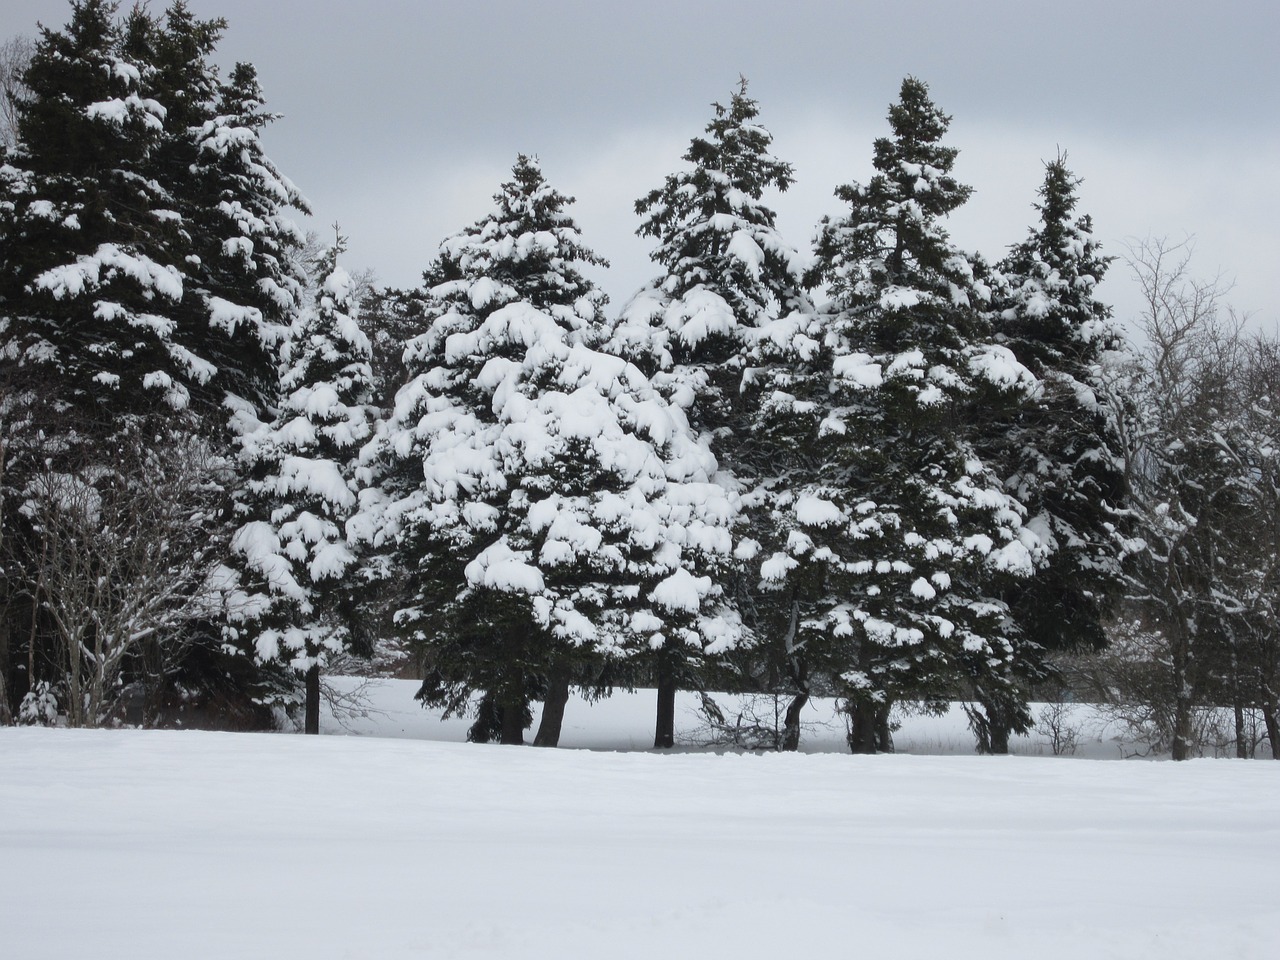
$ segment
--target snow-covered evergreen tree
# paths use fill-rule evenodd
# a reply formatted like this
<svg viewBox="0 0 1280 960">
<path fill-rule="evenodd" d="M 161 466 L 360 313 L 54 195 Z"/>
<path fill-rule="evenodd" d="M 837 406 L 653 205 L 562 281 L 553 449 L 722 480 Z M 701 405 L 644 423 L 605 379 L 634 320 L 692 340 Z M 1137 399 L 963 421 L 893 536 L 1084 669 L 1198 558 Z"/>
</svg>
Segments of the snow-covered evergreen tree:
<svg viewBox="0 0 1280 960">
<path fill-rule="evenodd" d="M 650 257 L 665 270 L 664 274 L 634 296 L 621 313 L 614 336 L 615 347 L 654 373 L 656 384 L 686 408 L 698 429 L 712 432 L 734 425 L 749 331 L 790 310 L 808 305 L 799 279 L 806 260 L 777 233 L 775 212 L 762 201 L 766 190 L 786 191 L 793 181 L 792 167 L 768 153 L 773 136 L 757 122 L 759 104 L 748 96 L 745 78 L 725 105 L 714 103 L 715 117 L 706 127 L 707 138 L 695 137 L 683 158 L 692 168 L 668 176 L 664 184 L 636 202 L 636 210 L 644 219 L 637 233 L 659 242 Z"/>
<path fill-rule="evenodd" d="M 485 693 L 471 739 L 521 743 L 531 700 L 540 697 L 553 678 L 586 664 L 599 673 L 601 660 L 629 658 L 639 651 L 668 647 L 699 655 L 731 647 L 741 631 L 724 604 L 715 572 L 729 558 L 731 505 L 724 490 L 710 481 L 715 461 L 692 437 L 682 411 L 663 402 L 637 367 L 595 348 L 604 333 L 604 296 L 581 275 L 581 264 L 602 262 L 587 248 L 565 207 L 572 201 L 547 185 L 535 160 L 522 155 L 495 199 L 497 210 L 443 244 L 428 274 L 427 330 L 408 344 L 404 360 L 412 377 L 398 393 L 394 411 L 368 456 L 383 479 L 366 500 L 365 532 L 377 545 L 391 543 L 407 569 L 408 595 L 395 620 L 422 647 L 429 674 L 420 696 L 453 712 L 466 710 L 472 692 Z"/>
<path fill-rule="evenodd" d="M 774 693 L 791 696 L 784 715 L 780 746 L 787 750 L 799 749 L 801 714 L 812 693 L 832 693 L 829 678 L 840 675 L 852 657 L 846 640 L 808 629 L 807 619 L 816 600 L 841 587 L 828 581 L 825 561 L 831 558 L 825 550 L 804 550 L 807 536 L 801 523 L 818 522 L 801 507 L 797 516 L 797 500 L 839 480 L 830 469 L 831 437 L 822 428 L 831 404 L 833 349 L 824 334 L 826 317 L 803 308 L 777 317 L 754 330 L 747 377 L 741 392 L 747 411 L 742 475 L 745 537 L 738 551 L 748 575 L 739 596 L 757 632 L 757 644 L 751 649 L 749 670 Z M 785 572 L 762 562 L 790 551 L 798 554 Z"/>
<path fill-rule="evenodd" d="M 217 466 L 230 454 L 228 417 L 255 424 L 273 401 L 280 342 L 298 308 L 299 283 L 278 254 L 297 234 L 282 212 L 301 201 L 263 156 L 256 139 L 262 120 L 237 115 L 258 111 L 260 95 L 241 70 L 224 86 L 209 61 L 224 26 L 221 20 L 199 21 L 179 2 L 155 18 L 140 5 L 119 19 L 117 3 L 86 0 L 72 4 L 72 18 L 63 30 L 43 30 L 25 79 L 30 94 L 19 107 L 19 147 L 0 168 L 0 346 L 7 368 L 6 422 L 31 427 L 8 474 L 20 488 L 24 469 L 52 455 L 78 471 L 95 458 L 112 463 L 112 444 L 129 433 L 180 449 L 202 449 Z M 234 488 L 234 480 L 215 465 L 216 482 Z"/>
<path fill-rule="evenodd" d="M 318 733 L 319 675 L 327 659 L 346 650 L 351 632 L 338 610 L 351 593 L 350 577 L 358 559 L 348 542 L 346 524 L 358 506 L 357 456 L 373 431 L 371 350 L 352 310 L 350 276 L 337 264 L 341 242 L 318 264 L 321 280 L 315 305 L 298 320 L 287 343 L 280 381 L 279 415 L 243 437 L 243 456 L 250 473 L 246 521 L 231 540 L 238 573 L 228 601 L 228 640 L 249 651 L 262 664 L 281 664 L 305 678 L 305 732 Z"/>
<path fill-rule="evenodd" d="M 64 31 L 44 31 L 27 77 L 32 96 L 21 106 L 21 149 L 4 172 L 7 191 L 0 276 L 8 320 L 7 349 L 20 365 L 43 365 L 68 400 L 96 415 L 117 417 L 129 407 L 149 409 L 157 396 L 172 410 L 191 410 L 202 418 L 226 419 L 220 409 L 230 394 L 258 407 L 272 399 L 279 347 L 297 308 L 301 285 L 285 254 L 302 239 L 285 211 L 291 206 L 306 211 L 305 201 L 263 154 L 258 134 L 267 121 L 252 66 L 239 65 L 225 85 L 209 61 L 225 23 L 195 20 L 183 3 L 175 3 L 159 21 L 139 7 L 118 23 L 115 4 L 88 0 L 73 5 L 73 19 Z"/>
<path fill-rule="evenodd" d="M 115 5 L 97 0 L 73 4 L 72 20 L 62 32 L 44 28 L 25 79 L 32 96 L 19 105 L 21 147 L 4 170 L 3 227 L 0 231 L 0 301 L 4 309 L 3 350 L 10 361 L 44 382 L 44 395 L 70 405 L 91 421 L 121 425 L 121 417 L 149 412 L 157 401 L 173 412 L 189 407 L 192 387 L 207 380 L 214 372 L 208 361 L 184 349 L 174 338 L 176 308 L 183 298 L 182 257 L 166 189 L 152 177 L 149 163 L 165 132 L 166 109 L 151 95 L 151 65 L 129 59 L 121 45 L 121 27 L 114 19 Z"/>
<path fill-rule="evenodd" d="M 1122 403 L 1109 387 L 1105 365 L 1121 346 L 1123 338 L 1110 321 L 1110 309 L 1096 298 L 1095 289 L 1109 266 L 1093 235 L 1090 217 L 1075 217 L 1078 183 L 1061 156 L 1047 165 L 1038 205 L 1041 220 L 998 266 L 1001 278 L 992 312 L 998 337 L 1040 381 L 1034 399 L 1018 407 L 1013 420 L 995 422 L 988 455 L 1000 459 L 1008 488 L 1027 509 L 1027 524 L 1036 530 L 1050 553 L 1044 568 L 1009 595 L 1013 613 L 1025 633 L 1044 647 L 1101 646 L 1105 641 L 1102 622 L 1121 588 L 1127 517 Z M 1044 675 L 1037 647 L 1022 644 L 1023 671 L 1032 682 Z"/>
<path fill-rule="evenodd" d="M 758 121 L 758 103 L 748 96 L 745 78 L 726 105 L 716 103 L 705 137 L 694 137 L 684 158 L 691 168 L 669 175 L 663 185 L 637 202 L 636 210 L 644 219 L 637 233 L 658 241 L 650 256 L 666 272 L 632 298 L 619 314 L 610 346 L 648 371 L 659 391 L 686 411 L 695 430 L 708 441 L 718 461 L 720 482 L 745 493 L 772 476 L 775 466 L 750 434 L 750 415 L 757 402 L 748 358 L 758 330 L 784 314 L 812 312 L 799 277 L 806 260 L 778 234 L 775 213 L 763 202 L 767 190 L 785 191 L 793 182 L 792 166 L 769 154 L 772 136 Z M 655 664 L 659 691 L 658 746 L 671 746 L 676 686 L 698 680 L 659 652 Z"/>
<path fill-rule="evenodd" d="M 1030 721 L 1011 674 L 1019 637 L 1001 597 L 1003 579 L 1029 577 L 1045 548 L 1023 524 L 1023 508 L 1006 490 L 993 464 L 983 461 L 975 442 L 988 409 L 1018 402 L 1035 381 L 1008 349 L 992 343 L 983 312 L 991 297 L 984 263 L 954 248 L 939 222 L 970 195 L 950 174 L 957 151 L 940 143 L 950 120 L 930 101 L 925 84 L 908 77 L 888 115 L 893 135 L 876 141 L 873 180 L 836 190 L 851 209 L 841 218 L 824 220 L 817 239 L 818 264 L 810 279 L 826 283 L 832 297 L 824 312 L 821 350 L 801 339 L 800 348 L 823 360 L 807 396 L 770 398 L 774 408 L 795 420 L 792 430 L 814 445 L 814 476 L 779 496 L 773 512 L 787 539 L 761 564 L 763 579 L 803 599 L 796 626 L 799 641 L 820 649 L 838 645 L 848 658 L 840 675 L 852 720 L 851 746 L 857 751 L 888 748 L 887 708 L 895 698 L 948 698 L 965 689 L 981 701 L 998 696 L 1009 702 L 1017 727 Z"/>
<path fill-rule="evenodd" d="M 304 238 L 289 211 L 311 212 L 306 201 L 263 151 L 262 130 L 277 116 L 266 111 L 254 66 L 240 62 L 218 89 L 202 123 L 187 130 L 196 155 L 182 198 L 194 251 L 188 284 L 197 299 L 192 306 L 195 316 L 182 333 L 192 349 L 216 363 L 220 372 L 218 402 L 241 401 L 258 408 L 272 396 L 280 346 L 304 300 L 306 280 L 294 255 Z"/>
</svg>

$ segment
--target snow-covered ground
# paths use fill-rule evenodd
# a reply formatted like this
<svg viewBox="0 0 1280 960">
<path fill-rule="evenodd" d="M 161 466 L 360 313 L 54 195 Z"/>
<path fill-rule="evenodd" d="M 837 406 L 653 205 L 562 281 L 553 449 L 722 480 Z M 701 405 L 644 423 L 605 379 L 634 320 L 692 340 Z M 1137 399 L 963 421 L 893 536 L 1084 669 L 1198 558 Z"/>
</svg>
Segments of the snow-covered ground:
<svg viewBox="0 0 1280 960">
<path fill-rule="evenodd" d="M 844 957 L 1051 958 L 1270 958 L 1277 957 L 1280 763 L 1205 760 L 1182 764 L 1074 762 L 1045 757 L 768 755 L 541 750 L 425 741 L 420 735 L 460 737 L 466 723 L 438 724 L 410 702 L 394 714 L 397 684 L 382 684 L 374 701 L 382 712 L 349 723 L 361 732 L 412 738 L 0 729 L 0 940 L 5 958 L 185 959 L 464 958 Z M 566 742 L 600 747 L 580 724 L 588 710 L 575 701 L 566 717 Z M 597 709 L 640 717 L 638 695 Z M 640 747 L 649 729 L 644 725 L 626 735 Z"/>
</svg>

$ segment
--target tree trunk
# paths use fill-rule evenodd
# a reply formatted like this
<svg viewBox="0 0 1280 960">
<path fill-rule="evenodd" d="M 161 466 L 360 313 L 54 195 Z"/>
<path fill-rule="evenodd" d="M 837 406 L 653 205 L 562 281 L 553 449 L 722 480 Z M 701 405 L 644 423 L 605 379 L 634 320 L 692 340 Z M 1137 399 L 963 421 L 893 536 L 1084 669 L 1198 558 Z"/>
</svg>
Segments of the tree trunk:
<svg viewBox="0 0 1280 960">
<path fill-rule="evenodd" d="M 810 698 L 808 693 L 803 692 L 794 696 L 790 702 L 785 713 L 783 724 L 783 736 L 781 747 L 783 751 L 794 752 L 799 750 L 801 733 L 800 718 L 803 709 L 806 705 Z"/>
<path fill-rule="evenodd" d="M 889 703 L 879 704 L 875 709 L 875 732 L 877 752 L 890 753 L 894 752 L 890 726 L 890 717 L 891 707 Z"/>
<path fill-rule="evenodd" d="M 991 731 L 991 753 L 994 755 L 1009 755 L 1009 747 L 1010 729 L 1005 723 L 992 724 Z"/>
<path fill-rule="evenodd" d="M 1007 755 L 1009 751 L 1009 742 L 1011 734 L 1010 711 L 996 699 L 983 700 L 978 708 L 982 713 L 971 713 L 970 718 L 973 723 L 977 740 L 978 752 L 993 755 Z"/>
<path fill-rule="evenodd" d="M 858 702 L 851 702 L 846 706 L 850 716 L 850 731 L 848 737 L 848 741 L 852 754 L 872 754 L 876 752 L 876 727 L 873 707 L 869 704 Z"/>
<path fill-rule="evenodd" d="M 10 626 L 6 610 L 0 610 L 0 725 L 8 725 L 13 723 L 13 713 L 8 690 L 8 679 L 10 655 L 9 637 L 10 633 Z"/>
<path fill-rule="evenodd" d="M 1175 699 L 1174 733 L 1171 744 L 1171 759 L 1178 761 L 1186 760 L 1191 758 L 1191 714 L 1189 698 L 1179 693 Z"/>
<path fill-rule="evenodd" d="M 1273 759 L 1280 760 L 1280 719 L 1277 715 L 1277 709 L 1274 702 L 1267 702 L 1262 705 L 1262 712 Z"/>
<path fill-rule="evenodd" d="M 674 747 L 674 724 L 677 684 L 673 669 L 665 652 L 659 656 L 658 665 L 656 725 L 654 747 L 658 749 L 666 749 Z"/>
<path fill-rule="evenodd" d="M 807 680 L 807 660 L 798 649 L 796 641 L 800 610 L 800 605 L 793 590 L 789 623 L 783 642 L 792 681 L 798 691 L 787 708 L 783 724 L 783 738 L 780 746 L 783 751 L 793 752 L 798 751 L 801 737 L 800 718 L 803 709 L 809 699 L 809 686 Z"/>
<path fill-rule="evenodd" d="M 1186 623 L 1179 623 L 1170 632 L 1170 653 L 1174 707 L 1171 753 L 1171 758 L 1177 762 L 1191 758 L 1192 742 L 1192 709 L 1190 682 L 1190 649 L 1191 641 Z"/>
<path fill-rule="evenodd" d="M 500 718 L 501 728 L 500 743 L 504 745 L 524 745 L 524 717 L 525 709 L 523 671 L 516 671 L 519 675 L 506 685 L 500 707 Z"/>
<path fill-rule="evenodd" d="M 1245 726 L 1245 706 L 1240 673 L 1239 652 L 1239 642 L 1233 631 L 1231 637 L 1231 653 L 1230 657 L 1231 675 L 1231 690 L 1234 718 L 1235 752 L 1237 759 L 1248 759 L 1250 745 L 1247 741 Z"/>
<path fill-rule="evenodd" d="M 319 735 L 320 695 L 320 665 L 316 662 L 308 670 L 305 676 L 305 710 L 304 733 L 310 735 Z"/>
<path fill-rule="evenodd" d="M 537 747 L 557 747 L 560 738 L 564 714 L 569 696 L 569 671 L 567 665 L 557 662 L 552 670 L 544 700 L 542 715 L 533 743 Z"/>
</svg>

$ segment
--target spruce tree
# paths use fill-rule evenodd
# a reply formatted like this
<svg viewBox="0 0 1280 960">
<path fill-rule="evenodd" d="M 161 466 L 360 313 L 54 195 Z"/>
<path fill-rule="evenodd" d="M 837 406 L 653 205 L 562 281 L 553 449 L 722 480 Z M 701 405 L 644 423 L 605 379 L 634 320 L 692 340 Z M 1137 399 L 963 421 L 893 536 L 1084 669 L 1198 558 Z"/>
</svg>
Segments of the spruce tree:
<svg viewBox="0 0 1280 960">
<path fill-rule="evenodd" d="M 1012 673 L 1019 636 L 1002 599 L 1005 580 L 1030 576 L 1044 547 L 1022 523 L 1024 509 L 1005 490 L 995 465 L 982 459 L 978 443 L 989 410 L 1019 403 L 1035 382 L 1007 348 L 994 344 L 983 312 L 991 297 L 984 263 L 954 248 L 940 222 L 970 195 L 951 175 L 957 151 L 941 143 L 950 119 L 931 102 L 925 84 L 908 77 L 888 115 L 893 135 L 875 141 L 873 180 L 837 188 L 850 211 L 821 225 L 812 282 L 825 281 L 833 299 L 824 309 L 822 343 L 831 365 L 818 372 L 818 388 L 789 408 L 818 450 L 815 477 L 779 500 L 774 514 L 789 528 L 785 547 L 764 559 L 763 578 L 809 598 L 797 630 L 817 648 L 842 648 L 848 658 L 838 676 L 851 718 L 851 747 L 856 751 L 889 749 L 888 708 L 899 697 L 940 702 L 960 693 L 1007 702 L 1016 728 L 1030 722 Z"/>
<path fill-rule="evenodd" d="M 274 399 L 279 347 L 297 308 L 301 285 L 282 254 L 297 240 L 284 209 L 301 199 L 262 154 L 257 138 L 260 93 L 239 68 L 230 85 L 221 85 L 209 60 L 225 25 L 221 20 L 199 21 L 179 2 L 158 19 L 139 6 L 120 19 L 114 3 L 87 0 L 72 4 L 72 18 L 63 30 L 44 30 L 24 80 L 31 93 L 20 106 L 18 147 L 0 172 L 0 351 L 7 366 L 6 422 L 12 425 L 8 477 L 15 485 L 52 455 L 66 469 L 93 474 L 127 460 L 116 451 L 142 442 L 189 451 L 210 463 L 211 481 L 235 489 L 226 467 L 231 451 L 228 419 L 257 424 Z M 221 536 L 214 514 L 203 514 L 211 543 Z M 208 673 L 215 683 L 226 672 L 217 666 Z M 137 475 L 130 482 L 148 484 L 157 478 Z"/>
<path fill-rule="evenodd" d="M 1041 219 L 1024 241 L 1013 247 L 998 268 L 1002 280 L 993 315 L 998 337 L 1041 382 L 1034 400 L 1018 407 L 1016 420 L 998 424 L 992 441 L 1005 458 L 1006 484 L 1028 510 L 1028 521 L 1041 535 L 1051 553 L 1045 568 L 1011 595 L 1014 614 L 1026 633 L 1050 648 L 1098 648 L 1104 643 L 1103 624 L 1120 589 L 1127 523 L 1121 402 L 1108 386 L 1104 368 L 1107 357 L 1122 348 L 1122 336 L 1111 321 L 1109 308 L 1094 295 L 1110 260 L 1101 254 L 1089 216 L 1075 217 L 1078 181 L 1061 156 L 1048 164 L 1036 207 Z M 1035 679 L 1043 665 L 1027 664 Z"/>
<path fill-rule="evenodd" d="M 0 241 L 0 291 L 6 310 L 5 348 L 17 364 L 57 384 L 56 396 L 92 419 L 119 424 L 122 417 L 150 411 L 155 397 L 170 411 L 217 423 L 246 401 L 255 415 L 272 399 L 279 346 L 298 308 L 301 279 L 287 255 L 302 239 L 286 213 L 290 206 L 306 211 L 305 201 L 263 154 L 258 134 L 267 120 L 252 67 L 240 64 L 225 85 L 209 61 L 225 23 L 198 20 L 179 2 L 159 22 L 139 7 L 117 22 L 115 4 L 87 0 L 73 5 L 73 18 L 64 31 L 44 30 L 26 77 L 32 94 L 20 107 L 21 148 L 5 171 L 4 229 Z"/>
<path fill-rule="evenodd" d="M 177 308 L 183 297 L 182 251 L 164 186 L 152 177 L 149 163 L 164 135 L 165 108 L 152 95 L 150 65 L 130 59 L 123 49 L 114 4 L 87 0 L 73 4 L 72 20 L 63 31 L 43 30 L 25 79 L 32 96 L 19 105 L 21 149 L 6 172 L 5 222 L 0 233 L 0 294 L 6 314 L 5 351 L 14 363 L 51 386 L 57 399 L 96 423 L 117 425 L 150 411 L 156 400 L 173 412 L 188 409 L 192 388 L 212 375 L 208 362 L 179 348 L 174 339 Z"/>
<path fill-rule="evenodd" d="M 320 282 L 315 305 L 296 324 L 287 345 L 281 374 L 279 412 L 273 421 L 243 436 L 243 458 L 250 475 L 244 508 L 249 515 L 232 540 L 238 570 L 237 585 L 230 593 L 227 638 L 252 654 L 260 664 L 281 665 L 305 679 L 305 733 L 318 733 L 320 673 L 326 662 L 349 647 L 351 630 L 341 614 L 352 593 L 350 579 L 358 558 L 348 543 L 346 525 L 358 506 L 357 455 L 374 430 L 373 387 L 369 342 L 358 325 L 351 300 L 351 278 L 337 263 L 341 241 L 318 264 Z"/>
<path fill-rule="evenodd" d="M 296 256 L 304 238 L 289 211 L 311 212 L 306 200 L 265 153 L 261 139 L 265 127 L 278 116 L 264 110 L 264 100 L 254 66 L 239 62 L 219 87 L 202 124 L 187 131 L 196 151 L 189 178 L 185 181 L 181 199 L 193 240 L 194 260 L 189 266 L 193 319 L 184 329 L 192 350 L 213 360 L 222 372 L 215 401 L 259 408 L 272 397 L 280 347 L 304 301 L 306 279 Z"/>
<path fill-rule="evenodd" d="M 715 461 L 692 439 L 684 415 L 658 398 L 639 368 L 595 348 L 605 332 L 601 312 L 606 298 L 579 272 L 582 265 L 602 262 L 586 247 L 565 207 L 572 201 L 546 184 L 536 161 L 522 155 L 495 199 L 497 210 L 445 243 L 428 273 L 427 329 L 405 349 L 410 380 L 398 393 L 393 414 L 368 456 L 383 479 L 367 499 L 371 540 L 392 544 L 406 571 L 408 597 L 394 616 L 399 627 L 421 646 L 428 673 L 420 697 L 453 713 L 468 709 L 473 694 L 483 694 L 470 739 L 521 743 L 530 707 L 557 677 L 599 678 L 608 661 L 624 661 L 647 649 L 674 645 L 698 654 L 732 645 L 740 634 L 735 617 L 723 607 L 715 571 L 729 556 L 728 508 L 724 491 L 710 481 Z"/>
<path fill-rule="evenodd" d="M 668 176 L 663 185 L 636 202 L 636 211 L 644 218 L 637 234 L 658 241 L 650 256 L 665 272 L 624 306 L 614 329 L 612 346 L 649 372 L 657 389 L 686 411 L 692 425 L 717 457 L 720 482 L 747 497 L 773 469 L 764 450 L 754 442 L 749 423 L 757 398 L 752 395 L 751 348 L 760 330 L 783 314 L 812 312 L 800 280 L 804 258 L 778 234 L 775 212 L 762 201 L 768 190 L 786 191 L 793 181 L 792 166 L 769 153 L 772 136 L 758 121 L 759 104 L 748 96 L 745 78 L 726 104 L 716 103 L 705 137 L 695 137 L 683 158 L 691 168 Z M 655 745 L 668 748 L 673 742 L 674 697 L 678 685 L 698 682 L 698 664 L 660 650 L 654 654 L 659 700 Z"/>
<path fill-rule="evenodd" d="M 124 454 L 148 443 L 165 443 L 189 426 L 191 389 L 209 374 L 206 364 L 175 349 L 173 332 L 183 292 L 180 236 L 166 215 L 170 205 L 165 188 L 150 175 L 150 161 L 163 138 L 166 109 L 153 97 L 151 65 L 127 51 L 114 4 L 88 1 L 72 5 L 72 18 L 63 30 L 43 29 L 23 79 L 30 94 L 18 106 L 18 146 L 0 169 L 0 346 L 5 382 L 0 401 L 7 494 L 3 499 L 7 551 L 3 633 L 27 638 L 27 686 L 44 679 L 56 685 L 82 667 L 78 646 L 55 621 L 46 602 L 14 603 L 22 595 L 41 600 L 41 559 L 50 555 L 54 526 L 17 510 L 38 481 L 90 491 L 101 483 L 119 487 L 145 482 L 159 490 L 163 477 L 118 477 L 119 468 L 139 461 Z M 131 584 L 119 583 L 112 589 L 130 592 Z"/>
</svg>

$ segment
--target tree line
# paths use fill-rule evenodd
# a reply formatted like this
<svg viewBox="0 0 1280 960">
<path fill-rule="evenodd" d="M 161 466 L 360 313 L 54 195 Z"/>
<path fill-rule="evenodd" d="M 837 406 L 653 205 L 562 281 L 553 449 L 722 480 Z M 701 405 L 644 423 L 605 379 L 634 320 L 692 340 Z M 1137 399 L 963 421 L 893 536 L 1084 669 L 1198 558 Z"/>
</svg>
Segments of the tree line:
<svg viewBox="0 0 1280 960">
<path fill-rule="evenodd" d="M 1129 345 L 1094 290 L 1108 269 L 1064 155 L 1046 164 L 1034 226 L 995 263 L 952 244 L 944 221 L 972 192 L 954 177 L 947 117 L 919 79 L 906 78 L 873 151 L 873 178 L 835 190 L 842 209 L 821 221 L 811 256 L 782 238 L 766 198 L 794 182 L 742 81 L 683 155 L 684 166 L 635 204 L 658 276 L 616 310 L 586 274 L 602 265 L 534 157 L 520 155 L 487 214 L 443 242 L 415 290 L 379 289 L 341 267 L 342 245 L 309 242 L 289 217 L 307 203 L 261 148 L 268 113 L 251 64 L 223 76 L 212 60 L 225 22 L 196 20 L 180 1 L 161 14 L 78 0 L 66 27 L 42 30 L 6 96 L 13 118 L 0 181 L 0 717 L 96 725 L 127 715 L 154 724 L 202 713 L 222 724 L 264 725 L 274 704 L 299 705 L 307 732 L 318 730 L 322 672 L 353 658 L 413 658 L 424 703 L 473 717 L 470 739 L 521 744 L 541 701 L 535 744 L 555 745 L 571 687 L 600 697 L 616 687 L 657 687 L 655 746 L 673 746 L 677 690 L 760 691 L 786 700 L 774 747 L 795 750 L 810 697 L 838 697 L 854 752 L 892 750 L 893 705 L 965 702 L 980 750 L 999 753 L 1031 725 L 1030 699 L 1068 681 L 1133 704 L 1175 757 L 1191 756 L 1205 710 L 1233 707 L 1237 753 L 1251 753 L 1246 718 L 1258 712 L 1275 746 L 1277 657 L 1270 626 L 1277 579 L 1275 345 L 1232 324 L 1221 284 L 1196 282 L 1181 249 L 1152 240 L 1130 255 L 1147 295 L 1142 346 Z"/>
</svg>

